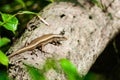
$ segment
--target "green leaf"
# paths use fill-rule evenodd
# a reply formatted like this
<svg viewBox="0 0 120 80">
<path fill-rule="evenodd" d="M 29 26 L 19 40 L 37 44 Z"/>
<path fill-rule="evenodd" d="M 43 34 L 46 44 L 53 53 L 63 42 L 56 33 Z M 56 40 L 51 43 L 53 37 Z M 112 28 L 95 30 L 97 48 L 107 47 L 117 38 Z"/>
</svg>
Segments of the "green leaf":
<svg viewBox="0 0 120 80">
<path fill-rule="evenodd" d="M 7 67 L 8 67 L 8 63 L 9 61 L 7 56 L 0 50 L 0 63 L 6 66 Z"/>
<path fill-rule="evenodd" d="M 101 8 L 102 8 L 102 6 L 100 2 L 101 1 L 95 0 L 91 0 L 91 2 Z"/>
<path fill-rule="evenodd" d="M 60 62 L 60 64 L 68 79 L 69 80 L 83 80 L 80 76 L 78 72 L 77 73 L 77 69 L 69 60 L 65 59 L 61 59 Z"/>
<path fill-rule="evenodd" d="M 100 79 L 104 80 L 104 78 L 103 77 L 99 77 L 102 75 L 89 71 L 85 77 L 84 80 L 102 80 Z"/>
<path fill-rule="evenodd" d="M 48 58 L 46 61 L 46 62 L 43 66 L 43 71 L 46 72 L 52 68 L 56 70 L 58 70 L 57 67 L 58 69 L 57 65 L 56 60 L 52 58 Z"/>
<path fill-rule="evenodd" d="M 52 2 L 56 2 L 53 0 L 47 0 L 45 1 Z"/>
<path fill-rule="evenodd" d="M 40 72 L 40 70 L 30 65 L 26 64 L 24 64 L 26 67 L 29 74 L 31 78 L 31 80 L 46 80 L 43 74 L 43 73 Z"/>
<path fill-rule="evenodd" d="M 8 73 L 4 70 L 0 70 L 0 80 L 9 80 Z"/>
<path fill-rule="evenodd" d="M 10 41 L 10 39 L 4 37 L 0 39 L 0 47 L 1 47 L 9 43 Z"/>
<path fill-rule="evenodd" d="M 116 53 L 118 53 L 118 50 L 115 40 L 113 42 L 113 46 Z"/>
<path fill-rule="evenodd" d="M 0 25 L 6 28 L 8 30 L 12 31 L 14 34 L 17 29 L 18 21 L 18 19 L 13 15 L 2 13 L 1 14 L 3 21 L 4 22 Z"/>
<path fill-rule="evenodd" d="M 25 4 L 23 0 L 15 0 L 24 8 L 26 8 Z"/>
<path fill-rule="evenodd" d="M 4 24 L 4 23 L 0 21 L 0 25 Z"/>
</svg>

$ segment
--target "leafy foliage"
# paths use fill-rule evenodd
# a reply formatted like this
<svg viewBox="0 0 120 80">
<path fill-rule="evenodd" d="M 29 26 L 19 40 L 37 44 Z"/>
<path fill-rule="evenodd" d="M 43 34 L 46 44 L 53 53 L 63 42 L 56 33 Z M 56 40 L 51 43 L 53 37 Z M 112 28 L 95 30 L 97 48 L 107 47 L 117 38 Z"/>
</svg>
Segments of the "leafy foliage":
<svg viewBox="0 0 120 80">
<path fill-rule="evenodd" d="M 44 72 L 45 73 L 51 69 L 51 68 L 58 71 L 59 70 L 60 71 L 64 71 L 65 75 L 66 73 L 67 80 L 83 80 L 82 76 L 81 78 L 80 76 L 77 70 L 77 69 L 69 60 L 65 59 L 60 59 L 59 61 L 51 58 L 50 60 L 49 57 L 46 61 L 46 62 L 43 67 L 43 69 L 38 69 L 30 65 L 25 64 L 27 68 L 28 72 L 30 75 L 32 80 L 40 80 L 38 79 L 42 80 L 46 80 L 44 76 Z"/>
<path fill-rule="evenodd" d="M 99 1 L 97 0 L 91 0 L 91 2 L 99 7 L 101 7 L 101 5 Z"/>
<path fill-rule="evenodd" d="M 113 46 L 116 53 L 118 54 L 118 51 L 117 46 L 115 42 L 115 39 L 113 42 Z"/>
<path fill-rule="evenodd" d="M 0 63 L 6 66 L 7 68 L 8 66 L 8 61 L 9 63 L 8 57 L 4 54 L 6 53 L 3 53 L 0 49 Z M 5 45 L 11 41 L 9 39 L 4 37 L 5 38 L 1 38 L 0 41 L 0 47 L 4 46 Z"/>
<path fill-rule="evenodd" d="M 96 5 L 101 8 L 105 13 L 106 9 L 106 5 L 105 7 L 100 0 L 90 0 L 90 2 L 91 2 L 95 5 Z"/>
<path fill-rule="evenodd" d="M 0 80 L 9 80 L 8 75 L 6 71 L 0 71 Z"/>
<path fill-rule="evenodd" d="M 2 26 L 8 30 L 12 31 L 14 34 L 17 29 L 18 21 L 18 20 L 14 15 L 6 14 L 5 13 L 1 13 L 1 14 L 3 21 L 4 22 L 0 21 L 0 26 Z"/>
<path fill-rule="evenodd" d="M 23 0 L 16 0 L 16 2 L 17 2 L 24 8 L 26 8 L 26 6 Z"/>
<path fill-rule="evenodd" d="M 26 67 L 29 74 L 31 78 L 31 80 L 46 80 L 43 74 L 43 73 L 40 72 L 40 70 L 30 65 L 25 64 Z"/>
<path fill-rule="evenodd" d="M 0 50 L 0 63 L 8 67 L 8 63 L 9 61 L 7 56 Z"/>
<path fill-rule="evenodd" d="M 77 69 L 69 60 L 65 59 L 61 59 L 60 62 L 60 64 L 66 75 L 68 79 L 69 80 L 83 80 L 80 76 L 78 72 L 77 73 Z"/>
<path fill-rule="evenodd" d="M 4 37 L 0 39 L 0 47 L 1 47 L 9 43 L 10 41 L 11 40 L 5 37 Z"/>
<path fill-rule="evenodd" d="M 55 59 L 49 58 L 45 61 L 47 62 L 43 65 L 43 69 L 41 69 L 45 72 L 46 72 L 51 69 L 58 70 L 57 61 Z"/>
</svg>

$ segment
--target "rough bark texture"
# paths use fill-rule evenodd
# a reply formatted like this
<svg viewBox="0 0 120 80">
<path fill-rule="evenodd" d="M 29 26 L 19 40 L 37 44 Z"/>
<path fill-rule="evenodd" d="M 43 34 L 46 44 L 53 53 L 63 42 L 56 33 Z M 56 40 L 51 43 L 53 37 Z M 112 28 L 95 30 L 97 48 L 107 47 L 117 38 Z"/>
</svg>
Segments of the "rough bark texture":
<svg viewBox="0 0 120 80">
<path fill-rule="evenodd" d="M 38 27 L 33 30 L 29 31 L 30 30 L 26 30 L 22 37 L 13 45 L 9 51 L 10 54 L 13 50 L 13 52 L 21 48 L 27 43 L 32 42 L 30 41 L 34 39 L 45 34 L 52 33 L 57 34 L 64 33 L 64 35 L 69 39 L 65 41 L 62 41 L 62 45 L 60 46 L 55 46 L 51 44 L 46 45 L 43 49 L 49 53 L 43 53 L 37 49 L 35 49 L 34 53 L 31 51 L 27 51 L 10 59 L 10 64 L 14 64 L 14 66 L 10 67 L 9 72 L 10 76 L 14 77 L 17 80 L 28 80 L 30 79 L 24 68 L 25 68 L 22 62 L 28 63 L 33 65 L 38 68 L 42 68 L 42 66 L 45 62 L 47 58 L 53 58 L 53 57 L 58 60 L 62 58 L 66 58 L 70 60 L 77 68 L 80 74 L 83 75 L 87 74 L 87 73 L 92 65 L 96 60 L 97 58 L 102 52 L 105 48 L 109 41 L 119 32 L 120 26 L 120 0 L 116 0 L 112 1 L 108 0 L 103 0 L 102 3 L 105 6 L 107 6 L 107 11 L 105 12 L 104 13 L 100 7 L 90 5 L 89 3 L 85 1 L 79 0 L 83 6 L 82 8 L 80 4 L 65 2 L 53 3 L 48 6 L 41 12 L 40 12 L 42 16 L 50 25 L 51 26 L 47 26 L 39 20 L 36 17 L 29 22 L 27 28 L 28 26 L 31 30 L 31 27 Z M 48 80 L 66 80 L 64 74 L 60 74 L 53 70 L 51 70 L 46 73 Z M 108 13 L 111 13 L 112 17 L 108 16 Z"/>
</svg>

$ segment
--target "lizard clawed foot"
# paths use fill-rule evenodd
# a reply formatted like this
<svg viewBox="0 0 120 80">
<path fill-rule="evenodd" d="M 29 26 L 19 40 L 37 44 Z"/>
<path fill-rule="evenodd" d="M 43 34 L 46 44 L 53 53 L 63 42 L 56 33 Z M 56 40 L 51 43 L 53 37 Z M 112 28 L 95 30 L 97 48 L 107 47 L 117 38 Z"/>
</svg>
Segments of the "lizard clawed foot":
<svg viewBox="0 0 120 80">
<path fill-rule="evenodd" d="M 44 51 L 43 47 L 39 46 L 41 47 L 37 47 L 37 49 L 41 51 L 43 53 L 49 53 L 45 51 Z"/>
<path fill-rule="evenodd" d="M 52 41 L 54 42 L 49 42 L 52 44 L 58 46 L 63 45 L 59 42 L 61 41 Z"/>
</svg>

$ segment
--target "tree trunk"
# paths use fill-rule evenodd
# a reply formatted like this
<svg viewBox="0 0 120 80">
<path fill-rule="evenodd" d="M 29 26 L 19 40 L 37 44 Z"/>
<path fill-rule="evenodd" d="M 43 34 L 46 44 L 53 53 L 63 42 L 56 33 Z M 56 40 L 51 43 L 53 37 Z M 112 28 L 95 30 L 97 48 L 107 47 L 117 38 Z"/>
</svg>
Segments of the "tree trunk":
<svg viewBox="0 0 120 80">
<path fill-rule="evenodd" d="M 25 65 L 24 67 L 23 62 L 26 63 L 31 64 L 38 68 L 42 68 L 42 67 L 47 59 L 48 58 L 53 58 L 53 57 L 57 60 L 61 59 L 62 58 L 66 58 L 70 60 L 77 68 L 78 72 L 82 75 L 86 75 L 92 65 L 105 48 L 111 39 L 116 36 L 116 35 L 119 31 L 120 27 L 120 4 L 119 6 L 120 1 L 118 0 L 110 1 L 107 0 L 106 2 L 102 1 L 102 3 L 106 9 L 106 13 L 100 8 L 96 6 L 94 6 L 90 3 L 83 0 L 80 4 L 80 1 L 80 0 L 79 1 L 79 3 L 67 2 L 58 2 L 52 3 L 48 6 L 42 11 L 40 13 L 43 19 L 44 18 L 49 24 L 49 26 L 47 26 L 43 23 L 36 17 L 31 20 L 28 24 L 27 26 L 29 29 L 28 31 L 28 28 L 25 32 L 17 42 L 15 42 L 8 52 L 11 53 L 21 48 L 27 43 L 29 43 L 36 38 L 45 34 L 53 33 L 54 34 L 64 34 L 64 36 L 68 38 L 67 39 L 66 41 L 61 41 L 62 45 L 58 46 L 55 46 L 51 44 L 44 46 L 44 50 L 48 53 L 44 53 L 37 49 L 34 49 L 34 54 L 32 49 L 32 51 L 27 51 L 21 54 L 15 56 L 10 59 L 10 64 L 12 64 L 15 66 L 11 66 L 9 70 L 9 75 L 17 80 L 30 80 L 30 79 L 27 72 L 26 74 Z M 48 79 L 49 80 L 66 80 L 64 74 L 60 74 L 53 70 L 50 70 L 45 74 Z M 111 16 L 109 15 L 107 14 L 111 14 Z"/>
</svg>

